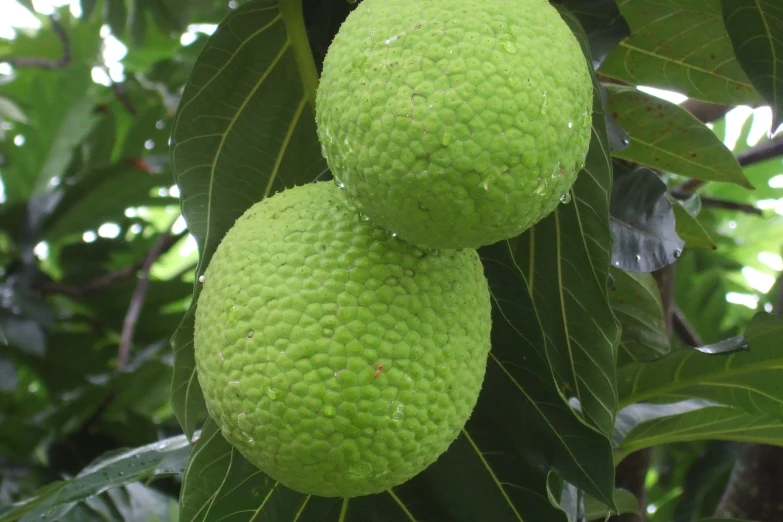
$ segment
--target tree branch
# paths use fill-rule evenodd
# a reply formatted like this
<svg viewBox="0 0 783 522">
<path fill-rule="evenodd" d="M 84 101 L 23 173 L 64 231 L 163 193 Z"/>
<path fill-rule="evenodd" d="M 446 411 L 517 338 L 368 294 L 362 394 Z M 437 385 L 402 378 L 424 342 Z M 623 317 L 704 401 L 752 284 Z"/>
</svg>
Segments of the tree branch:
<svg viewBox="0 0 783 522">
<path fill-rule="evenodd" d="M 142 309 L 149 283 L 149 272 L 154 262 L 176 242 L 176 237 L 167 232 L 160 234 L 153 247 L 146 255 L 140 270 L 139 279 L 130 301 L 129 307 L 123 322 L 116 364 L 117 370 L 122 370 L 127 363 L 135 331 L 136 325 Z"/>
<path fill-rule="evenodd" d="M 152 250 L 140 259 L 132 264 L 124 268 L 104 275 L 94 279 L 83 286 L 79 287 L 72 285 L 50 282 L 52 283 L 43 283 L 37 286 L 38 290 L 45 294 L 61 294 L 66 295 L 75 299 L 82 299 L 90 295 L 107 289 L 117 283 L 134 277 L 140 269 L 142 269 Z M 185 236 L 187 232 L 183 232 L 176 235 L 172 235 L 165 233 L 160 236 L 163 240 L 163 246 L 157 257 L 165 253 L 169 250 L 181 239 Z"/>
<path fill-rule="evenodd" d="M 703 342 L 698 334 L 690 324 L 682 311 L 675 305 L 672 310 L 672 316 L 673 330 L 684 343 L 692 347 L 702 346 Z"/>
<path fill-rule="evenodd" d="M 60 41 L 62 48 L 62 54 L 61 58 L 54 60 L 48 58 L 32 57 L 0 57 L 0 63 L 6 63 L 16 68 L 37 68 L 53 70 L 66 68 L 71 62 L 73 57 L 70 40 L 65 29 L 55 15 L 50 15 L 49 18 L 54 32 Z"/>
<path fill-rule="evenodd" d="M 758 208 L 753 205 L 731 201 L 708 197 L 701 197 L 701 203 L 703 207 L 726 209 L 727 210 L 734 210 L 750 214 L 763 215 L 763 212 Z M 692 194 L 681 189 L 673 189 L 669 191 L 673 197 L 679 200 L 685 200 L 692 196 Z"/>
</svg>

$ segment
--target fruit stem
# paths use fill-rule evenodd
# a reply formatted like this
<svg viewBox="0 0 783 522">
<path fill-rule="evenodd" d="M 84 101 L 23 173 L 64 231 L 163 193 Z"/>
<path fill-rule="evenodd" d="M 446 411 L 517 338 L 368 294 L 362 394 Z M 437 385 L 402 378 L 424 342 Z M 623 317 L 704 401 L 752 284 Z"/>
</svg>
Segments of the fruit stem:
<svg viewBox="0 0 783 522">
<path fill-rule="evenodd" d="M 314 107 L 316 90 L 319 82 L 317 71 L 310 47 L 305 27 L 301 0 L 279 0 L 279 7 L 298 67 L 300 77 L 309 103 Z"/>
</svg>

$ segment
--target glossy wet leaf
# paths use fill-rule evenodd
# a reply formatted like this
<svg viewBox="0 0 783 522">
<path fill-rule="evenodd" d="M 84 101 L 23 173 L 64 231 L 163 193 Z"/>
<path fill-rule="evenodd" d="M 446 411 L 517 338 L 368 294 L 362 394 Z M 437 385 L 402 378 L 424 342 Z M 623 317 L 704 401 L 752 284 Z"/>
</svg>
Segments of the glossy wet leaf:
<svg viewBox="0 0 783 522">
<path fill-rule="evenodd" d="M 708 406 L 703 408 L 676 414 L 663 416 L 638 423 L 628 431 L 617 450 L 620 455 L 626 455 L 645 448 L 674 443 L 702 440 L 719 440 L 756 443 L 783 446 L 783 420 L 769 416 L 747 413 L 735 408 L 723 406 Z"/>
<path fill-rule="evenodd" d="M 746 328 L 744 339 L 750 347 L 747 351 L 734 352 L 724 356 L 706 354 L 693 350 L 681 350 L 662 360 L 651 363 L 635 363 L 620 369 L 618 375 L 620 403 L 625 406 L 641 401 L 672 402 L 687 397 L 700 398 L 733 407 L 748 413 L 783 418 L 783 383 L 778 374 L 783 365 L 783 353 L 780 349 L 780 337 L 783 332 L 783 317 L 760 312 L 755 315 Z"/>
<path fill-rule="evenodd" d="M 692 348 L 704 354 L 713 355 L 724 355 L 740 351 L 746 351 L 750 348 L 744 336 L 736 336 L 714 343 Z"/>
<path fill-rule="evenodd" d="M 776 129 L 783 121 L 783 5 L 777 0 L 722 0 L 722 9 L 723 19 L 739 63 L 756 89 L 773 109 L 773 121 L 772 130 Z"/>
<path fill-rule="evenodd" d="M 615 168 L 610 209 L 611 217 L 611 227 L 614 240 L 612 255 L 612 265 L 623 270 L 638 272 L 652 272 L 674 262 L 681 255 L 684 242 L 677 234 L 675 228 L 675 218 L 671 203 L 666 196 L 666 186 L 654 172 L 647 168 L 642 167 L 632 170 Z"/>
<path fill-rule="evenodd" d="M 632 36 L 624 41 L 606 58 L 600 69 L 600 73 L 633 85 L 646 85 L 680 92 L 692 98 L 726 104 L 750 104 L 762 101 L 736 59 L 721 15 L 719 2 L 661 2 L 653 0 L 619 0 L 618 4 L 621 13 L 631 28 Z"/>
<path fill-rule="evenodd" d="M 585 165 L 570 193 L 571 201 L 560 205 L 555 211 L 523 235 L 510 242 L 515 259 L 527 282 L 545 334 L 547 355 L 563 395 L 578 398 L 588 421 L 605 434 L 610 434 L 616 410 L 615 362 L 619 333 L 619 327 L 609 304 L 607 286 L 612 240 L 608 216 L 608 202 L 612 184 L 612 170 L 609 157 L 602 103 L 596 86 L 594 93 L 594 106 L 591 143 Z M 585 36 L 574 19 L 564 15 L 582 44 L 585 54 L 589 57 Z"/>
<path fill-rule="evenodd" d="M 674 211 L 675 219 L 675 230 L 677 234 L 685 243 L 685 247 L 705 247 L 713 249 L 718 248 L 704 227 L 689 209 L 684 206 L 683 202 L 676 200 L 670 196 L 668 197 Z M 692 199 L 700 205 L 698 197 Z"/>
<path fill-rule="evenodd" d="M 594 68 L 598 68 L 609 53 L 616 47 L 619 42 L 630 35 L 630 29 L 620 13 L 615 0 L 557 0 L 553 3 L 567 10 L 578 19 L 587 36 Z"/>
<path fill-rule="evenodd" d="M 172 438 L 130 450 L 121 450 L 105 455 L 84 469 L 74 478 L 68 480 L 50 483 L 39 490 L 31 499 L 0 515 L 0 522 L 11 522 L 19 520 L 26 522 L 39 521 L 51 513 L 69 509 L 69 504 L 81 501 L 113 488 L 157 476 L 180 474 L 191 451 L 191 447 L 184 435 Z"/>
<path fill-rule="evenodd" d="M 611 272 L 614 282 L 609 292 L 612 308 L 621 325 L 621 334 L 618 366 L 634 361 L 650 361 L 664 356 L 670 352 L 671 346 L 666 334 L 666 329 L 659 290 L 653 277 L 649 273 L 637 272 L 628 272 L 613 268 Z"/>
<path fill-rule="evenodd" d="M 630 136 L 629 146 L 613 152 L 613 156 L 663 171 L 706 181 L 732 182 L 748 188 L 752 188 L 734 155 L 712 131 L 684 108 L 631 87 L 610 84 L 605 86 L 608 93 L 607 108 L 611 114 Z"/>
<path fill-rule="evenodd" d="M 298 1 L 252 0 L 233 11 L 220 25 L 199 56 L 185 90 L 176 116 L 172 139 L 172 167 L 181 192 L 182 212 L 190 231 L 198 242 L 200 257 L 196 279 L 203 273 L 218 243 L 237 218 L 254 203 L 286 187 L 311 181 L 325 170 L 316 133 L 313 104 L 317 76 L 307 46 Z M 188 436 L 204 413 L 203 399 L 195 374 L 193 339 L 194 312 L 200 286 L 195 284 L 194 303 L 172 340 L 175 353 L 175 374 L 172 386 L 173 409 Z"/>
</svg>

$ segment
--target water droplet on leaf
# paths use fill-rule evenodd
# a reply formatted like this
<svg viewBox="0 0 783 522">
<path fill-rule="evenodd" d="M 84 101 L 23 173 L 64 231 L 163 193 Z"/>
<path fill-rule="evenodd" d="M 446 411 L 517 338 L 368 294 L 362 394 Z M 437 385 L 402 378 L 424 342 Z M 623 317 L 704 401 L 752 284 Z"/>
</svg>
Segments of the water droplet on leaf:
<svg viewBox="0 0 783 522">
<path fill-rule="evenodd" d="M 571 193 L 567 192 L 560 196 L 560 202 L 564 204 L 567 204 L 571 202 L 572 198 Z"/>
</svg>

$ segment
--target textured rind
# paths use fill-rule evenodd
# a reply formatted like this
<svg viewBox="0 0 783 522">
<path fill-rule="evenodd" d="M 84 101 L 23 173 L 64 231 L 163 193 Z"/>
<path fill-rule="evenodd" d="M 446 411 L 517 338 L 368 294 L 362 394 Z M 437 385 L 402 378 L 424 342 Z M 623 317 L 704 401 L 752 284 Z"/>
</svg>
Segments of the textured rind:
<svg viewBox="0 0 783 522">
<path fill-rule="evenodd" d="M 287 487 L 308 494 L 349 497 L 377 493 L 408 480 L 434 462 L 457 437 L 476 404 L 484 376 L 490 344 L 491 311 L 488 286 L 475 249 L 427 251 L 390 236 L 385 230 L 372 226 L 348 209 L 339 190 L 328 181 L 286 190 L 251 207 L 227 233 L 207 268 L 196 312 L 195 349 L 198 377 L 210 412 L 226 438 L 252 463 Z"/>
<path fill-rule="evenodd" d="M 436 248 L 477 247 L 516 236 L 553 211 L 560 199 L 572 186 L 585 159 L 590 139 L 593 84 L 580 45 L 557 11 L 544 0 L 363 0 L 344 22 L 327 52 L 316 100 L 317 130 L 326 162 L 352 202 L 379 225 L 416 244 Z"/>
</svg>

